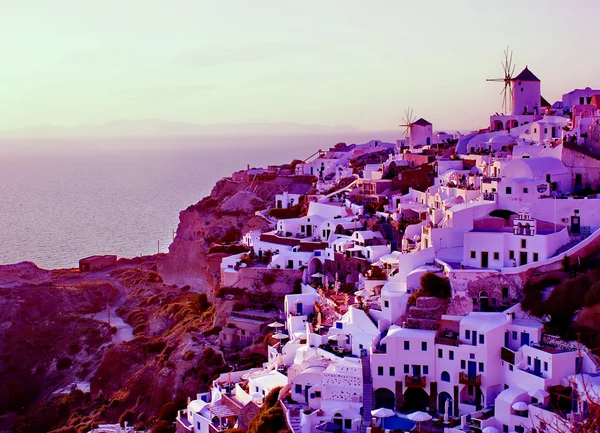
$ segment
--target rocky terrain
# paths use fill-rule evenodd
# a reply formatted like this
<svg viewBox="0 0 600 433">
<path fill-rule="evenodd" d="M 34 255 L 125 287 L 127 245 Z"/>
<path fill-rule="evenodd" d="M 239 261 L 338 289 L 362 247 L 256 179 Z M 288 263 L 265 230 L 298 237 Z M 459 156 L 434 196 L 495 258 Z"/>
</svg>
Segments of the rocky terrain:
<svg viewBox="0 0 600 433">
<path fill-rule="evenodd" d="M 224 179 L 217 183 L 210 196 L 181 212 L 177 235 L 167 255 L 119 260 L 117 266 L 103 271 L 82 273 L 78 269 L 42 270 L 30 262 L 0 266 L 0 429 L 17 433 L 62 432 L 86 432 L 99 423 L 126 421 L 140 429 L 169 432 L 168 421 L 173 419 L 178 408 L 183 408 L 187 397 L 206 390 L 213 379 L 232 368 L 247 368 L 264 362 L 265 347 L 261 340 L 241 353 L 222 353 L 217 344 L 217 331 L 234 304 L 214 295 L 219 283 L 219 259 L 237 248 L 242 234 L 251 230 L 263 231 L 269 228 L 268 220 L 254 212 L 266 208 L 281 188 L 292 182 L 303 183 L 308 192 L 313 178 L 267 177 L 260 179 Z M 215 310 L 221 319 L 215 321 Z"/>
</svg>

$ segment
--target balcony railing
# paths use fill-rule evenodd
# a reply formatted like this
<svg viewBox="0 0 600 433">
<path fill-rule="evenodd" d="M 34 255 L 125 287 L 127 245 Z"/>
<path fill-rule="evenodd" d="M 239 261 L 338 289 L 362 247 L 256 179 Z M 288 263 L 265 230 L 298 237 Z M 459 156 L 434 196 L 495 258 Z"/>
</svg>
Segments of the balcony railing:
<svg viewBox="0 0 600 433">
<path fill-rule="evenodd" d="M 459 376 L 459 383 L 461 384 L 473 386 L 481 386 L 481 376 L 480 374 L 476 375 L 470 375 L 466 373 L 460 371 Z"/>
<path fill-rule="evenodd" d="M 434 342 L 435 340 L 435 344 L 441 344 L 445 345 L 458 347 L 461 343 L 461 341 L 457 338 L 439 337 L 435 337 Z"/>
<path fill-rule="evenodd" d="M 406 375 L 405 378 L 405 386 L 408 388 L 425 388 L 427 383 L 426 378 L 426 376 L 414 377 L 415 376 Z"/>
<path fill-rule="evenodd" d="M 501 347 L 501 358 L 502 360 L 514 365 L 515 361 L 515 352 L 505 347 Z"/>
</svg>

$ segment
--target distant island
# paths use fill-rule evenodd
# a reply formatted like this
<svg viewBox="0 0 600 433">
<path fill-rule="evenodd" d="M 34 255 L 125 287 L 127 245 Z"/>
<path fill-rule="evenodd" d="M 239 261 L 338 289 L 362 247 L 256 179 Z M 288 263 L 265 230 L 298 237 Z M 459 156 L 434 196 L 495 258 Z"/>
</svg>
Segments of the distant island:
<svg viewBox="0 0 600 433">
<path fill-rule="evenodd" d="M 307 124 L 291 122 L 261 123 L 235 123 L 201 124 L 181 122 L 174 122 L 157 119 L 143 119 L 141 120 L 120 120 L 99 124 L 84 124 L 70 127 L 64 126 L 44 125 L 14 129 L 0 131 L 0 138 L 51 138 L 74 137 L 155 136 L 221 135 L 275 135 L 298 134 L 315 134 L 349 132 L 361 131 L 353 126 L 345 125 L 335 125 Z"/>
</svg>

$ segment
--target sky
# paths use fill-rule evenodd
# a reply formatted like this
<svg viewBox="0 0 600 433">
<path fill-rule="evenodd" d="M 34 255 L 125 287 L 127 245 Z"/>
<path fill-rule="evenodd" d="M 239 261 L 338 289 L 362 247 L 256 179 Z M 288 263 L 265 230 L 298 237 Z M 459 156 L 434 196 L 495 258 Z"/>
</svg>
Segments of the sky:
<svg viewBox="0 0 600 433">
<path fill-rule="evenodd" d="M 487 127 L 489 114 L 501 110 L 500 83 L 488 83 L 484 79 L 502 77 L 501 59 L 507 45 L 513 50 L 518 73 L 526 64 L 542 81 L 542 95 L 552 103 L 573 88 L 600 87 L 600 42 L 596 28 L 600 7 L 598 0 L 579 0 L 576 7 L 562 0 L 529 1 L 433 0 L 423 1 L 303 0 L 237 0 L 0 0 L 0 57 L 0 130 L 44 125 L 72 126 L 124 120 L 157 119 L 201 124 L 293 122 L 351 126 L 366 130 L 392 130 L 398 127 L 405 108 L 411 106 L 415 114 L 432 122 L 437 130 Z"/>
</svg>

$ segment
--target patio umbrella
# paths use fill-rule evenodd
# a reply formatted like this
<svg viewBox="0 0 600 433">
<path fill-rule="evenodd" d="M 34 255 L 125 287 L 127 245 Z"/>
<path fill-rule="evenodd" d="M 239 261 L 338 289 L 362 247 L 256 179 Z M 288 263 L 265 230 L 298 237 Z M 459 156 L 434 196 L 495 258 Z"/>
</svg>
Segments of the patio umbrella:
<svg viewBox="0 0 600 433">
<path fill-rule="evenodd" d="M 528 406 L 527 403 L 523 402 L 517 402 L 513 404 L 512 407 L 515 411 L 520 411 L 520 412 L 528 410 Z"/>
<path fill-rule="evenodd" d="M 311 275 L 312 278 L 322 278 L 324 275 L 321 273 L 317 272 L 317 273 Z"/>
<path fill-rule="evenodd" d="M 548 392 L 542 389 L 538 389 L 533 391 L 528 392 L 528 394 L 529 396 L 538 400 L 543 400 L 550 395 Z"/>
<path fill-rule="evenodd" d="M 281 333 L 276 333 L 271 336 L 271 337 L 275 339 L 281 340 L 288 339 L 289 337 L 288 335 Z"/>
<path fill-rule="evenodd" d="M 285 325 L 281 323 L 277 322 L 274 322 L 267 325 L 267 326 L 271 328 L 280 328 L 285 327 Z"/>
<path fill-rule="evenodd" d="M 348 338 L 347 337 L 345 334 L 335 334 L 327 336 L 330 341 L 331 340 L 339 342 L 344 341 Z"/>
<path fill-rule="evenodd" d="M 394 411 L 388 408 L 379 408 L 374 410 L 373 411 L 372 409 L 371 414 L 373 417 L 382 418 L 390 417 L 395 415 Z"/>
<path fill-rule="evenodd" d="M 368 297 L 372 295 L 372 292 L 369 291 L 365 289 L 364 289 L 354 292 L 354 295 L 358 297 L 362 297 L 364 298 Z"/>
<path fill-rule="evenodd" d="M 316 429 L 323 432 L 329 432 L 334 433 L 342 431 L 341 426 L 332 422 L 327 421 L 317 425 Z"/>
<path fill-rule="evenodd" d="M 420 430 L 420 423 L 426 421 L 432 420 L 432 416 L 425 412 L 420 411 L 416 411 L 408 415 L 408 419 L 417 423 L 419 427 L 419 432 Z"/>
<path fill-rule="evenodd" d="M 492 426 L 489 426 L 482 429 L 482 433 L 499 433 L 498 429 Z"/>
</svg>

